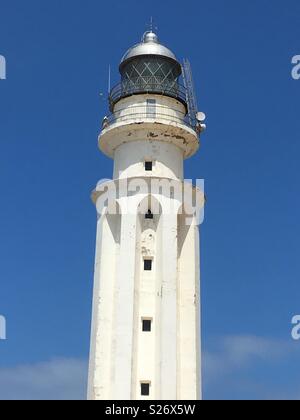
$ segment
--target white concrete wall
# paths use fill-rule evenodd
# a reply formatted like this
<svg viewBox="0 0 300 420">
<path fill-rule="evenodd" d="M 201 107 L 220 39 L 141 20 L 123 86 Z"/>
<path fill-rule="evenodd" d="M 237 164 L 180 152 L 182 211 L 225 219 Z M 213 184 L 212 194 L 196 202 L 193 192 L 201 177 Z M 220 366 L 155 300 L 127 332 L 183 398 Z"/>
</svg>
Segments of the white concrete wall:
<svg viewBox="0 0 300 420">
<path fill-rule="evenodd" d="M 164 178 L 179 179 L 183 179 L 183 152 L 177 146 L 163 142 L 155 141 L 147 141 L 142 140 L 120 145 L 115 152 L 114 165 L 114 179 L 136 177 L 136 176 L 149 177 L 155 176 Z M 149 172 L 145 171 L 144 163 L 147 161 L 153 161 L 153 171 Z"/>
<path fill-rule="evenodd" d="M 157 382 L 155 366 L 157 361 L 155 331 L 159 326 L 157 323 L 156 298 L 158 291 L 156 279 L 156 272 L 158 263 L 157 256 L 157 243 L 159 240 L 159 225 L 160 215 L 156 216 L 154 220 L 145 220 L 143 213 L 138 218 L 138 222 L 140 226 L 140 238 L 137 249 L 137 260 L 138 260 L 136 276 L 136 306 L 135 321 L 136 325 L 135 338 L 137 344 L 135 361 L 136 367 L 136 373 L 135 380 L 133 384 L 134 399 L 155 399 L 156 385 Z M 140 394 L 140 384 L 144 381 L 151 383 L 149 397 L 142 397 Z M 144 258 L 149 258 L 153 259 L 153 271 L 144 271 L 143 262 Z M 142 331 L 142 319 L 148 319 L 152 321 L 151 332 L 146 332 Z"/>
<path fill-rule="evenodd" d="M 121 212 L 128 200 L 133 202 L 136 213 L 132 215 L 104 216 L 99 220 L 96 261 L 93 323 L 89 386 L 89 398 L 94 399 L 161 399 L 166 400 L 197 399 L 201 397 L 200 356 L 200 317 L 199 256 L 199 234 L 197 226 L 185 226 L 185 215 L 167 214 L 170 199 L 163 196 L 156 196 L 154 200 L 159 200 L 159 214 L 154 215 L 154 220 L 146 220 L 144 216 L 149 204 L 149 197 L 139 194 L 131 197 L 125 197 L 119 201 Z M 151 382 L 149 397 L 142 397 L 140 393 L 140 382 Z M 152 320 L 152 332 L 142 332 L 142 318 Z M 153 259 L 152 271 L 144 271 L 143 261 L 145 257 Z M 179 209 L 182 203 L 174 201 L 173 209 Z"/>
<path fill-rule="evenodd" d="M 153 221 L 145 219 L 149 198 L 146 194 L 138 194 L 118 199 L 121 215 L 102 215 L 98 222 L 97 242 L 89 382 L 89 398 L 121 400 L 138 399 L 176 400 L 201 398 L 200 364 L 201 360 L 200 337 L 199 235 L 197 226 L 186 227 L 184 216 L 177 216 L 182 203 L 163 194 L 155 196 L 160 209 Z M 114 180 L 139 177 L 149 181 L 149 177 L 182 182 L 183 176 L 183 158 L 197 151 L 198 141 L 196 134 L 187 128 L 178 127 L 167 122 L 158 130 L 155 120 L 149 123 L 128 127 L 120 121 L 100 137 L 101 147 L 109 155 L 114 156 Z M 158 95 L 135 95 L 118 102 L 115 109 L 122 117 L 140 107 L 143 111 L 147 98 L 154 96 L 168 116 L 184 113 L 184 106 L 176 100 Z M 140 395 L 140 385 L 143 381 L 151 383 L 149 398 Z M 153 319 L 151 333 L 142 331 L 142 318 Z M 146 256 L 153 259 L 153 269 L 149 272 L 144 271 L 143 260 Z M 144 160 L 151 160 L 154 164 L 152 172 L 145 172 Z M 134 210 L 133 214 L 125 214 L 129 202 Z M 175 210 L 170 214 L 170 201 Z"/>
<path fill-rule="evenodd" d="M 113 351 L 115 304 L 116 273 L 119 256 L 121 217 L 117 215 L 105 215 L 98 219 L 94 283 L 93 317 L 92 322 L 91 348 L 89 378 L 89 386 L 88 395 L 89 399 L 108 399 L 113 395 L 112 382 L 112 367 L 114 364 L 113 355 Z"/>
<path fill-rule="evenodd" d="M 161 353 L 160 357 L 161 363 L 161 399 L 166 400 L 177 400 L 177 356 L 178 352 L 177 341 L 177 214 L 163 215 L 163 221 L 162 270 L 161 313 L 160 321 L 161 337 Z"/>
<path fill-rule="evenodd" d="M 178 349 L 177 370 L 178 374 L 177 383 L 177 391 L 178 399 L 184 400 L 193 399 L 201 399 L 201 361 L 199 352 L 201 339 L 200 336 L 200 284 L 199 261 L 199 228 L 194 224 L 187 226 L 185 222 L 186 218 L 185 214 L 178 215 L 178 267 L 177 290 L 178 324 Z"/>
<path fill-rule="evenodd" d="M 186 109 L 184 105 L 175 99 L 160 95 L 143 95 L 141 94 L 128 97 L 121 100 L 114 106 L 114 112 L 105 123 L 102 131 L 99 137 L 99 147 L 103 153 L 113 158 L 117 149 L 120 145 L 138 141 L 161 141 L 171 145 L 176 145 L 182 152 L 185 158 L 193 155 L 199 149 L 199 140 L 194 128 L 190 127 L 186 115 Z M 155 104 L 146 104 L 149 99 L 156 100 Z"/>
<path fill-rule="evenodd" d="M 142 94 L 138 95 L 133 95 L 118 101 L 114 108 L 114 113 L 118 119 L 126 121 L 129 115 L 138 120 L 144 119 L 144 115 L 148 113 L 148 118 L 154 110 L 153 122 L 159 119 L 165 119 L 170 123 L 170 116 L 175 120 L 180 120 L 184 119 L 187 110 L 183 104 L 175 99 L 170 97 L 152 94 Z M 156 106 L 150 108 L 146 101 L 149 100 L 155 100 Z"/>
</svg>

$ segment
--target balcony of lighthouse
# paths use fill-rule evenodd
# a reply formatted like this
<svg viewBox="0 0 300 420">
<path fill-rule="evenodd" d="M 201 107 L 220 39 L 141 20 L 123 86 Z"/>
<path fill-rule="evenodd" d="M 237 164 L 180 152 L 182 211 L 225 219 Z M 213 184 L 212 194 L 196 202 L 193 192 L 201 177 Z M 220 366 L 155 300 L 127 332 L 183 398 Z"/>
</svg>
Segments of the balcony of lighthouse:
<svg viewBox="0 0 300 420">
<path fill-rule="evenodd" d="M 115 149 L 121 144 L 131 141 L 143 139 L 161 141 L 175 144 L 182 150 L 185 158 L 192 156 L 199 149 L 199 133 L 197 127 L 197 121 L 190 118 L 187 112 L 187 108 L 185 100 L 176 96 L 174 90 L 174 96 L 155 93 L 145 93 L 126 95 L 119 98 L 111 108 L 111 113 L 103 119 L 102 129 L 99 139 L 99 145 L 101 150 L 109 156 L 113 157 Z"/>
<path fill-rule="evenodd" d="M 175 77 L 171 78 L 160 77 L 151 75 L 152 76 L 147 76 L 143 75 L 142 77 L 132 78 L 125 78 L 112 89 L 109 96 L 109 100 L 110 110 L 113 111 L 115 105 L 120 99 L 139 94 L 157 94 L 167 96 L 175 99 L 187 106 L 186 102 L 187 94 L 186 88 L 178 82 Z"/>
</svg>

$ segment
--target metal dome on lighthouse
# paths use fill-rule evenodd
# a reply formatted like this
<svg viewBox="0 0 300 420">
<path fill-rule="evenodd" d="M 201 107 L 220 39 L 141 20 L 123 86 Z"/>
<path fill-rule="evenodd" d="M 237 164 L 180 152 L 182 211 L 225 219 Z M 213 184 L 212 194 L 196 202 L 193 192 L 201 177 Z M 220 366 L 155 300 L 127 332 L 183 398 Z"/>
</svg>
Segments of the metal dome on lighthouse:
<svg viewBox="0 0 300 420">
<path fill-rule="evenodd" d="M 172 51 L 159 42 L 158 36 L 152 31 L 146 31 L 143 36 L 141 42 L 130 48 L 124 55 L 121 61 L 119 68 L 121 76 L 121 83 L 116 86 L 112 91 L 110 97 L 111 109 L 119 99 L 133 94 L 148 93 L 156 93 L 177 98 L 184 103 L 186 102 L 186 94 L 184 88 L 179 83 L 179 78 L 182 73 L 182 68 L 180 63 Z"/>
<path fill-rule="evenodd" d="M 151 30 L 144 33 L 141 42 L 130 48 L 124 55 L 121 61 L 121 65 L 126 61 L 132 57 L 152 55 L 160 56 L 169 58 L 177 62 L 177 60 L 173 52 L 166 47 L 160 43 L 159 39 L 156 33 Z"/>
</svg>

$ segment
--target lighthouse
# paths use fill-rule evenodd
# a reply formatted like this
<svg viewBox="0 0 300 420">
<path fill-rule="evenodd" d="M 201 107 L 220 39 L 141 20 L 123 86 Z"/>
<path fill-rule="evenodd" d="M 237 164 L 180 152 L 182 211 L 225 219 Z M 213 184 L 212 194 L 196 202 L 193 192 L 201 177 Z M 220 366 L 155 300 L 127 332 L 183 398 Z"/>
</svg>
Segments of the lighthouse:
<svg viewBox="0 0 300 420">
<path fill-rule="evenodd" d="M 198 113 L 189 61 L 180 63 L 172 51 L 161 43 L 156 34 L 151 30 L 144 34 L 141 41 L 126 52 L 120 63 L 120 81 L 109 93 L 109 114 L 104 118 L 99 139 L 99 147 L 102 153 L 114 160 L 113 179 L 99 182 L 92 195 L 98 213 L 90 357 L 88 387 L 88 400 L 201 400 L 201 349 L 199 212 L 194 210 L 204 206 L 204 195 L 201 189 L 184 180 L 184 161 L 195 154 L 199 148 L 199 137 L 204 128 L 204 113 Z"/>
</svg>

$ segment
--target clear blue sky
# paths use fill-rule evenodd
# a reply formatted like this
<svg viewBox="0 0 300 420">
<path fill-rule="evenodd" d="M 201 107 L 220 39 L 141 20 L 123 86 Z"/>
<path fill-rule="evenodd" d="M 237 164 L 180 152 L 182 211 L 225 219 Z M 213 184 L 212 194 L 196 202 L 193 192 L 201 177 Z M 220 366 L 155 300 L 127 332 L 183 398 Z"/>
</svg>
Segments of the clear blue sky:
<svg viewBox="0 0 300 420">
<path fill-rule="evenodd" d="M 0 219 L 0 313 L 7 317 L 8 341 L 0 341 L 0 398 L 83 398 L 90 325 L 96 219 L 96 212 L 88 196 L 98 180 L 112 175 L 112 162 L 97 151 L 97 137 L 107 105 L 98 93 L 107 91 L 107 67 L 111 63 L 116 83 L 118 61 L 127 48 L 138 41 L 152 14 L 159 28 L 159 36 L 180 58 L 188 57 L 192 64 L 200 106 L 208 115 L 208 129 L 203 139 L 201 152 L 186 163 L 186 178 L 205 178 L 208 199 L 202 234 L 202 297 L 205 398 L 300 398 L 300 342 L 293 342 L 290 337 L 292 315 L 300 313 L 300 266 L 299 249 L 300 227 L 300 185 L 299 166 L 300 144 L 300 82 L 291 78 L 291 58 L 300 52 L 300 4 L 298 0 L 194 0 L 186 3 L 166 0 L 141 1 L 51 0 L 0 0 L 0 53 L 7 58 L 7 81 L 0 80 L 0 186 L 1 196 Z"/>
</svg>

